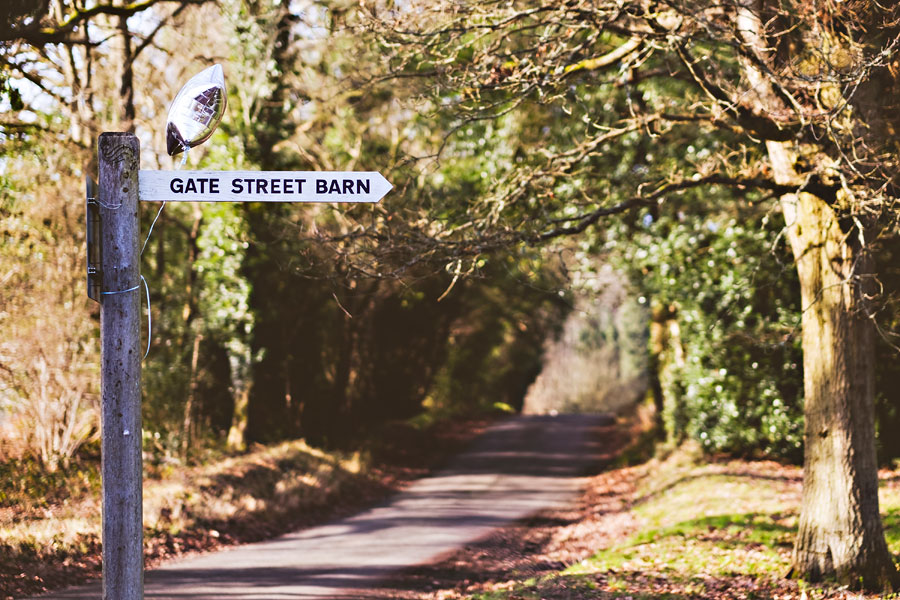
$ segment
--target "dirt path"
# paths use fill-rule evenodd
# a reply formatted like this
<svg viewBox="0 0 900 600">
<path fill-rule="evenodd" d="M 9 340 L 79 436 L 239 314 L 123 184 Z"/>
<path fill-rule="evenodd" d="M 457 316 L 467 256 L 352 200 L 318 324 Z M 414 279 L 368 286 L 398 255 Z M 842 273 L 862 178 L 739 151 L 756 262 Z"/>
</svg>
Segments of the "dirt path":
<svg viewBox="0 0 900 600">
<path fill-rule="evenodd" d="M 172 564 L 146 574 L 145 599 L 259 599 L 366 598 L 364 590 L 406 568 L 433 562 L 501 527 L 545 509 L 562 506 L 572 501 L 584 480 L 579 476 L 602 459 L 607 447 L 602 436 L 611 434 L 611 418 L 602 416 L 522 416 L 494 425 L 446 469 L 415 483 L 387 503 L 342 521 L 293 533 L 268 542 L 249 545 Z M 43 596 L 64 600 L 94 599 L 100 596 L 98 584 Z"/>
</svg>

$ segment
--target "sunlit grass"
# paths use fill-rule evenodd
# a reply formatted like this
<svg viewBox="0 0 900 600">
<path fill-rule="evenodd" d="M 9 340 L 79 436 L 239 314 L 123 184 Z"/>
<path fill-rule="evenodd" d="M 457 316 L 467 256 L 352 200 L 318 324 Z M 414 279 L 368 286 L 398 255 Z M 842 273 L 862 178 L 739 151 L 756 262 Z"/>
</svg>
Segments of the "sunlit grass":
<svg viewBox="0 0 900 600">
<path fill-rule="evenodd" d="M 787 586 L 784 577 L 789 573 L 791 548 L 796 531 L 801 489 L 801 469 L 768 462 L 735 461 L 706 463 L 696 451 L 689 448 L 676 451 L 665 460 L 651 461 L 642 467 L 644 474 L 635 494 L 632 510 L 641 525 L 631 536 L 610 548 L 599 548 L 593 556 L 536 582 L 512 582 L 471 597 L 478 600 L 563 599 L 569 600 L 627 598 L 634 600 L 681 599 L 691 597 L 733 597 L 727 590 L 734 584 L 734 597 L 771 598 L 776 593 L 785 598 L 864 597 L 798 582 Z M 896 558 L 900 553 L 900 484 L 895 473 L 883 472 L 880 501 L 888 546 Z"/>
<path fill-rule="evenodd" d="M 879 496 L 885 536 L 889 549 L 895 557 L 895 562 L 900 562 L 900 525 L 900 479 L 900 473 L 896 471 L 890 473 L 885 473 L 883 478 Z"/>
<path fill-rule="evenodd" d="M 736 535 L 733 526 L 723 529 L 709 529 L 704 519 L 694 522 L 684 522 L 670 529 L 645 531 L 632 543 L 600 552 L 590 559 L 569 569 L 568 573 L 588 573 L 618 571 L 652 572 L 685 578 L 701 575 L 731 576 L 735 575 L 764 576 L 775 576 L 786 573 L 788 569 L 788 553 L 786 549 L 747 541 Z M 742 515 L 735 515 L 734 522 L 741 520 Z M 645 537 L 651 537 L 653 541 L 640 541 Z"/>
<path fill-rule="evenodd" d="M 762 475 L 761 469 L 747 463 L 735 462 L 706 465 L 698 462 L 695 453 L 682 450 L 668 459 L 649 466 L 648 474 L 640 487 L 634 509 L 644 526 L 624 543 L 612 548 L 600 550 L 595 556 L 569 569 L 570 574 L 601 573 L 619 570 L 661 574 L 686 580 L 699 575 L 726 576 L 779 577 L 789 570 L 789 551 L 796 525 L 796 510 L 799 500 L 799 484 L 796 471 L 788 471 L 776 476 Z"/>
</svg>

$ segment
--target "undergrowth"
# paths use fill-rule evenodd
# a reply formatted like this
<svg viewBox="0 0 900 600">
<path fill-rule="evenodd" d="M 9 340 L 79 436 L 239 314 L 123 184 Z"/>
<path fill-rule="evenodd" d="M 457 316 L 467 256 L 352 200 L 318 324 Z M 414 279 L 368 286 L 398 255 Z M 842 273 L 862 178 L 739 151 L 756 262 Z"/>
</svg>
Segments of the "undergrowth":
<svg viewBox="0 0 900 600">
<path fill-rule="evenodd" d="M 186 552 L 211 550 L 229 544 L 256 541 L 347 514 L 388 495 L 399 483 L 424 474 L 430 466 L 484 426 L 484 421 L 438 422 L 422 428 L 397 425 L 389 438 L 370 443 L 361 451 L 323 451 L 298 440 L 267 447 L 260 446 L 238 456 L 222 456 L 206 465 L 186 466 L 169 462 L 146 461 L 143 493 L 145 558 L 149 566 Z M 44 472 L 38 463 L 11 461 L 0 465 L 0 598 L 16 598 L 79 582 L 100 575 L 101 493 L 99 460 L 81 459 L 53 473 Z"/>
<path fill-rule="evenodd" d="M 0 462 L 0 509 L 14 507 L 21 512 L 27 512 L 63 503 L 71 499 L 94 493 L 100 493 L 100 460 L 89 458 L 71 461 L 69 465 L 54 471 L 47 471 L 39 461 L 31 458 L 23 458 Z"/>
</svg>

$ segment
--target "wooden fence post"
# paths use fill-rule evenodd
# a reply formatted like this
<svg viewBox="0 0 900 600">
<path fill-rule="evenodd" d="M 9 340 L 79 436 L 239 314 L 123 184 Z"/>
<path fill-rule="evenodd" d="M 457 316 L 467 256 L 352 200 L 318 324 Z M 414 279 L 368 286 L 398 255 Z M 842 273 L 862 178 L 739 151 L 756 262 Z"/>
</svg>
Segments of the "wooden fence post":
<svg viewBox="0 0 900 600">
<path fill-rule="evenodd" d="M 99 135 L 99 207 L 101 227 L 101 404 L 102 446 L 102 536 L 103 600 L 143 600 L 141 379 L 140 308 L 140 233 L 138 211 L 138 172 L 140 160 L 139 140 L 131 133 L 110 132 Z"/>
</svg>

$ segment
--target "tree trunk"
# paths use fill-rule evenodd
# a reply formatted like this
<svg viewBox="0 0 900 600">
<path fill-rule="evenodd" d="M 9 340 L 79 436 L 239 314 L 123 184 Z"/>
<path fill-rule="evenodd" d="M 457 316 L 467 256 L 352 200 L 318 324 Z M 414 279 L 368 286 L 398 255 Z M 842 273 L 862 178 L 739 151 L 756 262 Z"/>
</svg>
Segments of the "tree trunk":
<svg viewBox="0 0 900 600">
<path fill-rule="evenodd" d="M 200 349 L 203 338 L 203 334 L 199 333 L 195 335 L 192 349 L 188 395 L 184 411 L 182 435 L 182 444 L 181 453 L 182 459 L 187 459 L 193 438 L 195 422 L 194 417 L 197 391 L 198 389 L 198 373 Z"/>
<path fill-rule="evenodd" d="M 132 45 L 132 35 L 128 28 L 127 17 L 121 16 L 119 20 L 119 28 L 122 39 L 122 68 L 120 78 L 120 98 L 122 102 L 120 130 L 134 133 L 136 112 L 134 97 L 134 78 L 133 63 L 135 56 Z"/>
<path fill-rule="evenodd" d="M 852 224 L 844 231 L 833 208 L 821 199 L 807 193 L 783 195 L 781 204 L 787 225 L 787 234 L 798 269 L 802 302 L 802 345 L 804 360 L 805 428 L 804 478 L 799 527 L 792 559 L 792 573 L 814 582 L 833 575 L 842 583 L 879 591 L 894 586 L 897 576 L 884 537 L 879 509 L 874 423 L 874 326 L 866 310 L 866 286 L 872 281 L 871 262 L 862 243 L 863 233 Z M 767 143 L 776 177 L 786 182 L 794 178 L 792 154 L 788 145 L 776 142 Z"/>
<path fill-rule="evenodd" d="M 780 202 L 786 225 L 786 233 L 798 269 L 802 306 L 802 348 L 804 359 L 804 412 L 805 422 L 804 479 L 798 531 L 792 559 L 792 574 L 815 582 L 831 576 L 846 584 L 876 590 L 891 588 L 897 583 L 897 574 L 885 541 L 879 510 L 876 454 L 874 440 L 874 325 L 866 311 L 867 289 L 873 281 L 872 265 L 865 246 L 864 224 L 846 214 L 838 216 L 835 207 L 811 193 L 799 192 L 782 195 Z M 790 109 L 773 87 L 769 72 L 761 70 L 758 64 L 771 64 L 772 54 L 761 19 L 765 2 L 744 0 L 735 11 L 736 31 L 757 62 L 746 60 L 743 69 L 753 94 L 748 97 L 758 115 L 790 114 Z M 800 190 L 805 182 L 797 167 L 797 148 L 794 142 L 768 140 L 766 146 L 776 182 Z"/>
<path fill-rule="evenodd" d="M 198 301 L 196 288 L 197 272 L 195 266 L 199 253 L 197 242 L 202 221 L 202 210 L 199 205 L 194 204 L 194 221 L 189 236 L 188 280 L 187 284 L 186 297 L 182 312 L 182 316 L 184 320 L 184 330 L 182 347 L 193 331 L 192 324 L 198 313 L 197 305 Z M 195 400 L 197 368 L 199 359 L 200 344 L 202 340 L 202 333 L 195 333 L 193 339 L 189 378 L 189 388 L 185 406 L 181 444 L 182 459 L 186 459 L 190 448 Z"/>
<path fill-rule="evenodd" d="M 680 429 L 676 419 L 667 418 L 667 410 L 670 416 L 678 413 L 680 400 L 676 398 L 666 398 L 662 383 L 670 370 L 670 362 L 666 350 L 670 346 L 669 331 L 669 324 L 675 317 L 675 309 L 671 306 L 663 306 L 657 301 L 651 300 L 651 317 L 649 327 L 649 342 L 648 373 L 650 381 L 649 385 L 653 396 L 655 411 L 655 424 L 660 429 L 658 433 L 661 439 L 675 440 L 684 434 Z"/>
<path fill-rule="evenodd" d="M 229 450 L 236 451 L 243 451 L 246 449 L 245 432 L 247 428 L 249 396 L 250 392 L 249 386 L 245 381 L 239 386 L 235 386 L 236 391 L 234 409 L 232 417 L 232 422 L 227 439 L 227 446 Z"/>
</svg>

